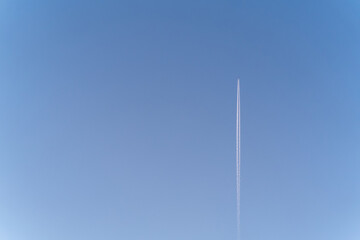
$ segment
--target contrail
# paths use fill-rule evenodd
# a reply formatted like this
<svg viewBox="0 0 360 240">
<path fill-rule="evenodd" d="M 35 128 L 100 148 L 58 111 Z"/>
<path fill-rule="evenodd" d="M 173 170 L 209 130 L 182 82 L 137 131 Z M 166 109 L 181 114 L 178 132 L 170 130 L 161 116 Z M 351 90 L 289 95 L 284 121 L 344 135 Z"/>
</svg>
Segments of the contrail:
<svg viewBox="0 0 360 240">
<path fill-rule="evenodd" d="M 236 122 L 236 176 L 237 206 L 237 239 L 240 240 L 240 162 L 241 157 L 240 138 L 240 82 L 238 78 L 237 85 L 237 101 Z"/>
</svg>

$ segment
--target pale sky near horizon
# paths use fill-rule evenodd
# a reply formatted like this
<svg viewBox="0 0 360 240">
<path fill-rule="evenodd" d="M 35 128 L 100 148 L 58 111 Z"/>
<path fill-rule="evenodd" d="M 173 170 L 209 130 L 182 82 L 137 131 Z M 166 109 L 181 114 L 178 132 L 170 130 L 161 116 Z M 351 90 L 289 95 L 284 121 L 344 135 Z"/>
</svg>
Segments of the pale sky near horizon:
<svg viewBox="0 0 360 240">
<path fill-rule="evenodd" d="M 360 3 L 354 0 L 281 0 L 269 1 L 199 0 L 167 1 L 163 0 L 93 1 L 76 0 L 50 1 L 4 0 L 0 5 L 0 239 L 9 240 L 227 240 L 236 239 L 236 198 L 235 143 L 236 79 L 241 79 L 242 162 L 241 167 L 241 240 L 360 240 Z"/>
</svg>

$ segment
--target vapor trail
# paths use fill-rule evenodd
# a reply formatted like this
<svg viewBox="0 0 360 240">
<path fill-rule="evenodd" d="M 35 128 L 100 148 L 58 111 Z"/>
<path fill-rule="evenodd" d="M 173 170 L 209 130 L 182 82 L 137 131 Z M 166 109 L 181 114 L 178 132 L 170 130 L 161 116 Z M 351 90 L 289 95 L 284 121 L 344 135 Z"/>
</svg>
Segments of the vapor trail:
<svg viewBox="0 0 360 240">
<path fill-rule="evenodd" d="M 239 240 L 240 238 L 240 165 L 241 161 L 240 160 L 241 156 L 240 139 L 240 83 L 238 78 L 237 85 L 237 101 L 236 122 L 236 182 L 237 202 L 237 239 Z"/>
</svg>

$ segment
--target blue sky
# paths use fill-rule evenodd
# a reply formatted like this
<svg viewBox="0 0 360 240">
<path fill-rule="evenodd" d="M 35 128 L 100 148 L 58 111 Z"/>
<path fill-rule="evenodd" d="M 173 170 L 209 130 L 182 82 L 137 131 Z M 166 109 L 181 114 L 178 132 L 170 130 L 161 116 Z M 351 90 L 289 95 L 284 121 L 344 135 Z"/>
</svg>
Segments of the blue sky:
<svg viewBox="0 0 360 240">
<path fill-rule="evenodd" d="M 232 1 L 166 1 L 162 0 L 146 1 L 43 1 L 4 0 L 0 5 L 0 238 L 8 240 L 96 240 L 110 239 L 143 240 L 199 240 L 236 239 L 235 142 L 236 78 L 241 78 L 242 165 L 241 174 L 241 236 L 243 240 L 319 240 L 354 240 L 360 238 L 360 109 L 360 4 L 356 0 L 308 1 Z"/>
</svg>

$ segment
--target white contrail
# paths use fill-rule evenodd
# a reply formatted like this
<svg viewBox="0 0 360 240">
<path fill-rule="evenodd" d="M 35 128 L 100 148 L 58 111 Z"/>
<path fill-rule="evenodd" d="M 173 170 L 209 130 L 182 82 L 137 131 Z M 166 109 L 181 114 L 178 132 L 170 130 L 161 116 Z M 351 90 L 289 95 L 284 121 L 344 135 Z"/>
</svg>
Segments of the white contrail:
<svg viewBox="0 0 360 240">
<path fill-rule="evenodd" d="M 236 122 L 236 175 L 237 205 L 237 239 L 239 240 L 240 238 L 240 160 L 241 156 L 240 139 L 240 82 L 238 78 L 237 85 L 237 101 Z"/>
</svg>

